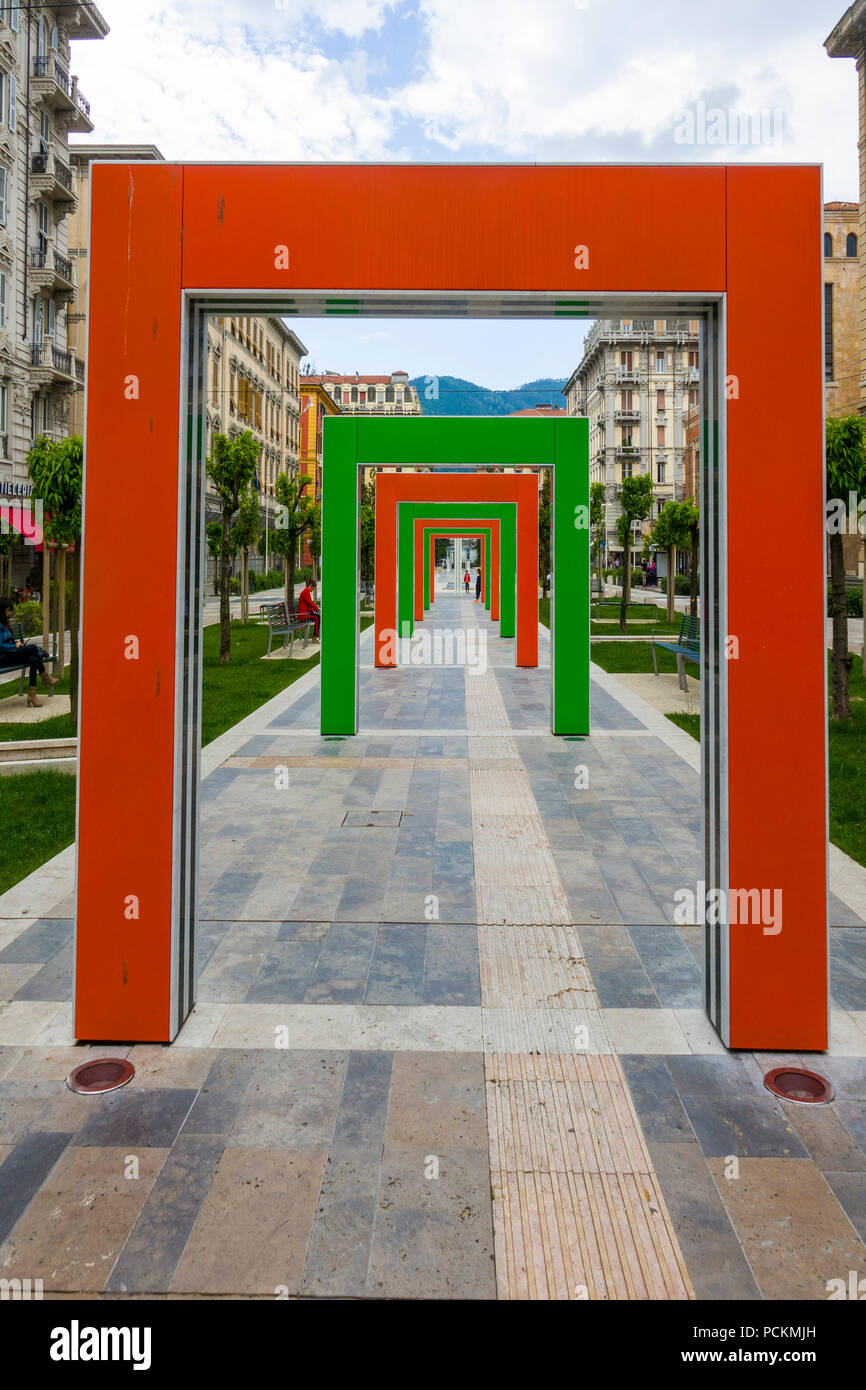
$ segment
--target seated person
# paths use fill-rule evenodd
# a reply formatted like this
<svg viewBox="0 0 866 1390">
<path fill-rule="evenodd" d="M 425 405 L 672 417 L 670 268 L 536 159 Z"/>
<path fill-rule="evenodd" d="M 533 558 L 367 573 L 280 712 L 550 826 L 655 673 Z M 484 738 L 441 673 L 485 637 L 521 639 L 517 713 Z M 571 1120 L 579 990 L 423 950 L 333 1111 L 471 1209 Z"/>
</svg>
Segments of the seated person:
<svg viewBox="0 0 866 1390">
<path fill-rule="evenodd" d="M 320 623 L 320 610 L 315 601 L 316 580 L 309 580 L 300 594 L 298 601 L 297 614 L 300 619 L 312 621 L 314 628 L 314 641 L 319 641 Z"/>
<path fill-rule="evenodd" d="M 39 707 L 43 704 L 37 697 L 37 675 L 41 675 L 43 685 L 50 690 L 58 682 L 56 678 L 45 671 L 44 659 L 47 655 L 40 646 L 30 643 L 25 643 L 15 638 L 11 630 L 11 624 L 14 607 L 10 599 L 0 598 L 0 671 L 4 668 L 25 666 L 29 668 L 29 685 L 27 702 L 29 706 Z"/>
</svg>

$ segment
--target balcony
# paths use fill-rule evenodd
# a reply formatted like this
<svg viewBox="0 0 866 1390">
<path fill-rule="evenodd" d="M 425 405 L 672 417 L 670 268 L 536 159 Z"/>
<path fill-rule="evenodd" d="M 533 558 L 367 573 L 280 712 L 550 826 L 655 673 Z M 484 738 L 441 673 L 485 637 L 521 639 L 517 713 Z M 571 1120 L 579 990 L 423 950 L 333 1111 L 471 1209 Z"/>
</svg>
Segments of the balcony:
<svg viewBox="0 0 866 1390">
<path fill-rule="evenodd" d="M 615 452 L 617 459 L 637 460 L 640 455 L 640 450 L 638 446 L 634 445 L 617 445 Z"/>
<path fill-rule="evenodd" d="M 90 115 L 90 106 L 78 89 L 78 80 L 76 76 L 70 77 L 69 71 L 54 54 L 44 57 L 35 58 L 31 92 L 34 103 L 40 102 L 64 118 L 69 131 L 91 133 L 94 127 Z"/>
<path fill-rule="evenodd" d="M 73 212 L 77 205 L 77 199 L 73 191 L 72 172 L 56 155 L 40 154 L 31 156 L 31 194 L 32 198 L 41 197 L 53 203 L 64 213 Z"/>
<path fill-rule="evenodd" d="M 616 423 L 639 422 L 640 418 L 640 411 L 636 409 L 623 410 L 614 411 L 614 419 Z"/>
<path fill-rule="evenodd" d="M 621 366 L 616 369 L 616 380 L 622 382 L 637 382 L 639 378 L 638 370 L 635 368 L 629 368 Z"/>
<path fill-rule="evenodd" d="M 49 247 L 38 247 L 31 250 L 29 262 L 32 287 L 59 299 L 72 300 L 75 294 L 75 281 L 72 261 L 60 254 L 56 249 Z"/>
<path fill-rule="evenodd" d="M 42 386 L 60 385 L 71 385 L 74 380 L 74 370 L 72 356 L 69 352 L 56 347 L 49 338 L 39 342 L 34 342 L 31 347 L 31 365 L 38 384 Z"/>
</svg>

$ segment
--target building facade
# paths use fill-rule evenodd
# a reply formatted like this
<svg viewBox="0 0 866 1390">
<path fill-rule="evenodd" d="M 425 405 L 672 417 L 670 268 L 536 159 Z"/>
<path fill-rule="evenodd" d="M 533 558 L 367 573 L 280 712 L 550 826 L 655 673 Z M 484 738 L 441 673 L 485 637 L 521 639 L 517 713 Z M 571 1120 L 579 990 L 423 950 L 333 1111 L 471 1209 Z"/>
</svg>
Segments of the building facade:
<svg viewBox="0 0 866 1390">
<path fill-rule="evenodd" d="M 301 428 L 300 361 L 308 349 L 279 317 L 212 316 L 208 324 L 207 395 L 205 454 L 210 457 L 215 434 L 224 434 L 231 440 L 249 429 L 261 447 L 257 475 L 264 554 L 250 554 L 250 568 L 258 571 L 274 567 L 268 539 L 273 528 L 276 510 L 275 487 L 278 473 L 294 474 L 298 472 Z M 221 504 L 208 479 L 205 494 L 206 517 L 208 521 L 221 519 Z M 216 561 L 209 555 L 206 579 L 211 579 Z"/>
<path fill-rule="evenodd" d="M 408 374 L 402 371 L 395 371 L 388 375 L 345 375 L 330 373 L 322 374 L 318 379 L 343 414 L 391 415 L 422 414 L 422 409 L 416 388 L 410 383 Z"/>
<path fill-rule="evenodd" d="M 686 415 L 699 404 L 700 369 L 698 320 L 680 318 L 603 320 L 594 324 L 585 338 L 583 358 L 564 389 L 569 414 L 589 417 L 590 481 L 605 484 L 605 560 L 611 567 L 622 560 L 622 548 L 616 533 L 622 480 L 634 474 L 652 474 L 654 499 L 651 518 L 634 528 L 630 564 L 639 565 L 643 534 L 649 530 L 665 502 L 685 498 Z"/>
<path fill-rule="evenodd" d="M 859 205 L 852 202 L 832 202 L 824 205 L 823 239 L 824 277 L 824 353 L 825 409 L 828 417 L 860 412 L 860 371 L 859 310 L 860 305 L 859 230 Z"/>
<path fill-rule="evenodd" d="M 831 58 L 846 58 L 855 60 L 858 82 L 859 124 L 859 196 L 857 233 L 858 239 L 858 309 L 857 318 L 859 353 L 858 412 L 866 415 L 866 260 L 864 256 L 866 252 L 866 0 L 857 0 L 845 12 L 825 42 L 824 47 Z"/>
<path fill-rule="evenodd" d="M 303 375 L 300 380 L 301 410 L 300 445 L 300 474 L 312 480 L 312 486 L 308 486 L 306 496 L 317 503 L 321 503 L 322 491 L 322 458 L 323 422 L 326 416 L 344 413 L 318 375 Z M 312 565 L 312 557 L 305 537 L 302 544 L 300 562 L 304 565 Z"/>
<path fill-rule="evenodd" d="M 25 455 L 40 434 L 54 440 L 67 436 L 73 423 L 72 397 L 83 387 L 83 361 L 68 348 L 68 315 L 76 293 L 75 266 L 68 253 L 68 219 L 78 208 L 70 160 L 69 134 L 93 131 L 89 106 L 71 70 L 72 44 L 79 40 L 101 40 L 109 29 L 95 5 L 85 3 L 23 4 L 0 1 L 0 502 L 31 495 Z M 13 583 L 19 583 L 33 563 L 33 551 L 21 546 L 13 553 Z"/>
</svg>

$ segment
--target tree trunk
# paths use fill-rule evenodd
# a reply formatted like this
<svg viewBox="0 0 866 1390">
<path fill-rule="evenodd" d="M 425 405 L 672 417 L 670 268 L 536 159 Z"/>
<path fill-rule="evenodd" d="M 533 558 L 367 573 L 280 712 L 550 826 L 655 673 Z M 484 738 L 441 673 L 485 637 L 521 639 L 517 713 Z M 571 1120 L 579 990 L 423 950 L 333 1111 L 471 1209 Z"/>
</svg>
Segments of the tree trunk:
<svg viewBox="0 0 866 1390">
<path fill-rule="evenodd" d="M 627 614 L 630 596 L 630 581 L 631 575 L 630 546 L 625 549 L 622 570 L 622 582 L 621 605 L 619 627 L 621 633 L 626 633 Z"/>
<path fill-rule="evenodd" d="M 698 589 L 699 567 L 699 529 L 696 525 L 692 530 L 692 539 L 690 569 L 690 616 L 698 617 Z"/>
<path fill-rule="evenodd" d="M 219 660 L 220 664 L 229 664 L 231 659 L 230 642 L 230 584 L 229 575 L 230 553 L 230 528 L 232 509 L 224 505 L 222 523 L 221 566 L 220 575 L 220 645 Z"/>
<path fill-rule="evenodd" d="M 673 624 L 675 612 L 675 578 L 676 550 L 673 546 L 667 548 L 667 568 L 668 572 L 667 587 L 667 621 Z"/>
<path fill-rule="evenodd" d="M 65 637 L 66 619 L 66 550 L 64 546 L 60 545 L 57 552 L 57 614 L 58 636 L 58 659 L 56 671 L 58 677 L 61 681 L 65 675 L 66 653 Z"/>
<path fill-rule="evenodd" d="M 835 532 L 829 536 L 831 567 L 833 643 L 832 650 L 832 715 L 835 720 L 850 721 L 849 680 L 852 657 L 848 651 L 847 634 L 847 613 L 843 543 L 842 534 Z"/>
<path fill-rule="evenodd" d="M 80 538 L 70 557 L 71 566 L 72 588 L 70 618 L 70 695 L 71 707 L 70 712 L 73 729 L 77 732 L 78 726 L 78 701 L 80 658 L 79 625 L 80 607 L 80 578 L 81 574 L 80 557 L 80 547 L 81 543 Z"/>
<path fill-rule="evenodd" d="M 296 540 L 293 539 L 293 543 L 289 551 L 287 558 L 287 612 L 289 616 L 293 615 L 295 610 L 295 601 L 294 597 L 296 556 L 295 554 Z"/>
<path fill-rule="evenodd" d="M 50 618 L 50 551 L 47 539 L 43 535 L 42 570 L 42 589 L 43 625 L 42 644 L 45 650 L 49 650 Z"/>
<path fill-rule="evenodd" d="M 248 623 L 248 593 L 249 571 L 249 553 L 248 548 L 244 547 L 242 554 L 242 593 L 241 614 L 243 626 Z"/>
</svg>

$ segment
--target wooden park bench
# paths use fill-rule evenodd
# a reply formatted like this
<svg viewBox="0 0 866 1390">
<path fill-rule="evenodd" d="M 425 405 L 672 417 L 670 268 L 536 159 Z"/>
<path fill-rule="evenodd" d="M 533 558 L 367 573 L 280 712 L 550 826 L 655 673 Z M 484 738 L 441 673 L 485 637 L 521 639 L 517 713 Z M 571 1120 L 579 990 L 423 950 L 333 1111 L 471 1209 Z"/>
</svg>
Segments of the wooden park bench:
<svg viewBox="0 0 866 1390">
<path fill-rule="evenodd" d="M 0 667 L 0 678 L 8 672 L 21 671 L 19 693 L 23 695 L 25 675 L 28 671 L 30 663 L 21 662 Z M 30 643 L 41 647 L 41 643 L 33 637 L 29 637 L 25 634 L 23 624 L 19 622 L 12 622 L 9 626 L 15 639 L 23 643 Z M 51 656 L 43 659 L 43 663 L 47 666 L 57 666 L 57 656 Z"/>
<path fill-rule="evenodd" d="M 657 647 L 673 652 L 677 660 L 677 669 L 680 688 L 685 691 L 688 689 L 685 672 L 685 662 L 689 661 L 700 664 L 700 617 L 684 614 L 681 619 L 679 635 L 676 641 L 661 640 L 652 635 L 652 651 L 654 671 L 658 676 L 656 651 Z"/>
<path fill-rule="evenodd" d="M 310 629 L 314 627 L 313 617 L 303 617 L 296 614 L 288 616 L 285 601 L 260 604 L 260 616 L 266 618 L 269 627 L 268 654 L 270 655 L 273 636 L 282 636 L 284 649 L 287 645 L 291 654 L 294 638 L 298 633 L 303 632 L 304 636 L 303 647 L 309 643 Z"/>
</svg>

